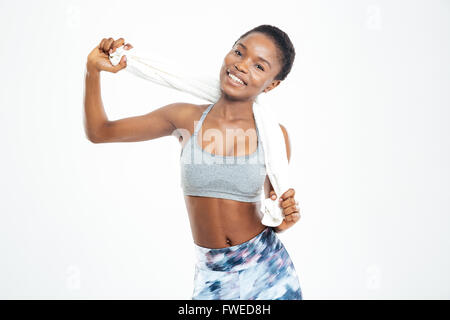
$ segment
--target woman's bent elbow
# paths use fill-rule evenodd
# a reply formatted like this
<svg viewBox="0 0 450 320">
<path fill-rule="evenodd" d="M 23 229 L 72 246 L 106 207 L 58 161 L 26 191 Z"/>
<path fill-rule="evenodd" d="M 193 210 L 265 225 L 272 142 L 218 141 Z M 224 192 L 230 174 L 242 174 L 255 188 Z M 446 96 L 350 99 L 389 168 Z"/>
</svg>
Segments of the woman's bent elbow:
<svg viewBox="0 0 450 320">
<path fill-rule="evenodd" d="M 97 144 L 105 142 L 99 139 L 94 138 L 92 137 L 93 138 L 88 138 L 88 140 L 92 143 Z"/>
<path fill-rule="evenodd" d="M 105 142 L 105 139 L 104 139 L 97 133 L 90 131 L 85 130 L 86 138 L 91 142 L 95 144 L 101 143 Z"/>
<path fill-rule="evenodd" d="M 108 125 L 107 123 L 106 123 L 102 125 L 96 128 L 97 129 L 89 128 L 89 129 L 85 127 L 85 131 L 86 137 L 89 141 L 96 144 L 101 143 L 107 142 L 107 135 L 105 130 Z"/>
<path fill-rule="evenodd" d="M 95 144 L 101 143 L 102 142 L 101 139 L 100 139 L 94 135 L 89 133 L 86 133 L 86 138 L 91 142 Z"/>
</svg>

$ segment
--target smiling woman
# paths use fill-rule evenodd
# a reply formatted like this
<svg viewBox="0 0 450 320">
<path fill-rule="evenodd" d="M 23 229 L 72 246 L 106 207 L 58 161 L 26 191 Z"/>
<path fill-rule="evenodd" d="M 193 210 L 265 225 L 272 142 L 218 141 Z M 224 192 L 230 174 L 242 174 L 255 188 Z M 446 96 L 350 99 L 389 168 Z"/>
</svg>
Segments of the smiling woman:
<svg viewBox="0 0 450 320">
<path fill-rule="evenodd" d="M 116 72 L 127 67 L 127 63 L 122 57 L 118 66 L 111 66 L 103 54 L 113 52 L 124 43 L 124 39 L 104 39 L 88 58 L 86 81 L 85 112 L 86 117 L 85 126 L 89 139 L 94 142 L 141 141 L 174 134 L 183 146 L 180 154 L 181 180 L 194 243 L 196 258 L 193 299 L 303 299 L 299 280 L 289 255 L 276 233 L 285 230 L 298 221 L 299 213 L 294 197 L 295 191 L 291 188 L 283 194 L 275 194 L 269 179 L 260 135 L 253 112 L 254 103 L 259 94 L 273 90 L 285 79 L 292 67 L 295 55 L 294 47 L 286 33 L 274 26 L 262 25 L 247 32 L 236 41 L 230 51 L 225 55 L 219 76 L 220 96 L 213 104 L 199 105 L 184 103 L 174 103 L 155 110 L 145 115 L 112 121 L 107 120 L 101 101 L 99 85 L 99 72 L 103 70 Z M 262 224 L 260 212 L 262 188 L 267 197 L 275 196 L 284 215 L 283 223 L 274 228 Z M 290 156 L 289 140 L 286 129 L 280 125 L 283 131 L 281 139 L 285 138 L 286 150 Z M 186 132 L 177 136 L 174 132 Z"/>
</svg>

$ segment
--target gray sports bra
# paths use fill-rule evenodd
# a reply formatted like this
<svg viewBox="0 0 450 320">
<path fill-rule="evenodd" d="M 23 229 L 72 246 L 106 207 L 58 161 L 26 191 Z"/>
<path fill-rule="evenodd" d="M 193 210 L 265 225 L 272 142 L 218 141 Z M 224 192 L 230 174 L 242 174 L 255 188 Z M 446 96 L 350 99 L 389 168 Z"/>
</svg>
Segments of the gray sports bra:
<svg viewBox="0 0 450 320">
<path fill-rule="evenodd" d="M 251 154 L 240 156 L 228 156 L 211 154 L 202 149 L 198 143 L 198 133 L 207 114 L 215 104 L 211 104 L 203 113 L 195 128 L 194 132 L 181 150 L 180 157 L 181 185 L 185 195 L 221 198 L 247 202 L 256 202 L 261 200 L 261 196 L 266 175 L 264 155 L 259 136 L 258 128 L 256 127 L 258 140 L 257 145 L 257 150 Z"/>
</svg>

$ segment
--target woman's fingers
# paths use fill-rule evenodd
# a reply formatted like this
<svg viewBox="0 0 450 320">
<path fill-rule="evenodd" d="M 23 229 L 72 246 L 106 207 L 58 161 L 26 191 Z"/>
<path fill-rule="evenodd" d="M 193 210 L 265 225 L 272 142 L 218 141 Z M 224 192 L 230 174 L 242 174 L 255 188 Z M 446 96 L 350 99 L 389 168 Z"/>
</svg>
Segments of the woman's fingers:
<svg viewBox="0 0 450 320">
<path fill-rule="evenodd" d="M 121 59 L 119 63 L 115 66 L 113 66 L 109 61 L 109 65 L 107 66 L 105 66 L 106 71 L 113 72 L 111 73 L 116 73 L 121 70 L 125 68 L 126 68 L 127 64 L 126 60 L 126 56 L 124 54 Z"/>
<path fill-rule="evenodd" d="M 119 47 L 124 45 L 125 41 L 123 38 L 119 38 L 115 42 L 113 38 L 103 38 L 100 42 L 91 52 L 88 56 L 87 64 L 90 68 L 94 68 L 99 71 L 106 71 L 110 72 L 115 73 L 127 67 L 127 56 L 123 55 L 119 63 L 115 66 L 113 66 L 108 56 L 110 55 L 110 49 L 112 53 Z M 126 44 L 128 45 L 132 48 L 131 44 Z"/>
<path fill-rule="evenodd" d="M 99 46 L 100 52 L 101 50 L 104 54 L 105 53 L 104 49 L 104 45 L 107 40 L 106 38 L 103 38 L 100 43 Z"/>
<path fill-rule="evenodd" d="M 301 216 L 299 212 L 295 212 L 288 215 L 285 215 L 285 220 L 288 222 L 297 222 L 300 218 Z"/>
<path fill-rule="evenodd" d="M 295 198 L 291 197 L 288 198 L 284 200 L 280 200 L 280 206 L 281 208 L 285 208 L 289 207 L 293 205 L 295 205 Z"/>
<path fill-rule="evenodd" d="M 100 49 L 106 54 L 108 54 L 111 45 L 114 41 L 114 39 L 112 38 L 104 38 L 101 43 L 100 45 Z"/>
<path fill-rule="evenodd" d="M 296 222 L 300 219 L 301 215 L 300 214 L 300 210 L 298 205 L 299 203 L 292 197 L 291 197 L 281 202 L 280 206 L 282 207 L 284 216 L 285 216 L 285 220 L 288 222 Z"/>
<path fill-rule="evenodd" d="M 108 54 L 109 47 L 108 43 L 108 41 L 109 43 L 112 38 L 104 38 L 101 43 L 100 48 L 103 53 Z"/>
<path fill-rule="evenodd" d="M 298 202 L 295 202 L 295 205 L 290 206 L 284 209 L 283 212 L 285 216 L 286 221 L 288 221 L 295 222 L 299 220 L 301 216 L 300 214 L 300 210 L 298 206 Z"/>
<path fill-rule="evenodd" d="M 297 222 L 300 218 L 300 210 L 298 206 L 298 203 L 293 196 L 295 194 L 295 190 L 291 188 L 284 195 L 284 201 L 281 196 L 280 199 L 280 207 L 282 208 L 284 216 L 284 219 L 289 222 Z M 272 190 L 269 192 L 269 196 L 272 200 L 276 200 L 277 197 L 275 192 L 276 191 Z"/>
<path fill-rule="evenodd" d="M 115 52 L 116 48 L 117 48 L 123 45 L 125 41 L 123 38 L 119 38 L 119 39 L 113 42 L 112 46 L 109 51 L 110 54 L 114 52 Z"/>
<path fill-rule="evenodd" d="M 106 43 L 108 40 L 108 38 L 104 38 L 101 43 L 100 46 L 100 50 L 104 53 L 108 52 L 106 50 Z"/>
<path fill-rule="evenodd" d="M 105 46 L 105 53 L 107 53 L 108 54 L 110 50 L 111 49 L 114 42 L 114 39 L 112 38 L 110 38 L 106 41 Z"/>
<path fill-rule="evenodd" d="M 281 200 L 281 198 L 285 199 L 290 197 L 294 197 L 295 195 L 295 190 L 292 188 L 291 188 L 283 194 L 280 198 Z"/>
<path fill-rule="evenodd" d="M 296 212 L 299 212 L 299 209 L 297 205 L 293 205 L 293 206 L 288 207 L 283 210 L 283 211 L 286 216 Z"/>
<path fill-rule="evenodd" d="M 105 54 L 109 55 L 116 51 L 118 47 L 124 46 L 124 49 L 128 50 L 134 47 L 129 43 L 125 44 L 124 45 L 125 41 L 124 38 L 120 38 L 116 40 L 112 38 L 103 38 L 99 45 L 99 49 L 105 53 Z"/>
</svg>

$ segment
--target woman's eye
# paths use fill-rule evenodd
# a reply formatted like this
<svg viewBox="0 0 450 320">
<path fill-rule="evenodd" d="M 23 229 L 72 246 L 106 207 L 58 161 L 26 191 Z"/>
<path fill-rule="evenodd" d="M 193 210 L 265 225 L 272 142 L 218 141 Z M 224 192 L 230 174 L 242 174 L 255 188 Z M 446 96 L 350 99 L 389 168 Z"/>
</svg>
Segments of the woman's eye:
<svg viewBox="0 0 450 320">
<path fill-rule="evenodd" d="M 234 53 L 235 53 L 240 56 L 241 56 L 241 52 L 240 51 L 236 49 L 235 51 L 234 49 Z M 262 70 L 263 72 L 264 70 L 264 68 L 260 65 L 258 63 L 257 68 L 258 68 Z"/>
</svg>

